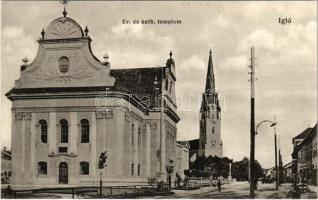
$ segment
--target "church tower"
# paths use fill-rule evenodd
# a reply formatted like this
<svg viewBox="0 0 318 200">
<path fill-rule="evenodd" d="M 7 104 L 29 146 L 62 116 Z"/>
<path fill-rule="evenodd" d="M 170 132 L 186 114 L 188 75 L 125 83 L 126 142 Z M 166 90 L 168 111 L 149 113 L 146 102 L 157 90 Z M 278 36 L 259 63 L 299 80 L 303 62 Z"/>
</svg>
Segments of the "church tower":
<svg viewBox="0 0 318 200">
<path fill-rule="evenodd" d="M 223 146 L 221 138 L 221 108 L 219 104 L 218 94 L 215 88 L 215 80 L 213 68 L 212 56 L 212 52 L 210 49 L 208 67 L 207 73 L 205 90 L 202 96 L 202 101 L 200 111 L 200 127 L 199 152 L 199 156 L 205 155 L 206 157 L 210 156 L 214 156 L 223 157 Z"/>
</svg>

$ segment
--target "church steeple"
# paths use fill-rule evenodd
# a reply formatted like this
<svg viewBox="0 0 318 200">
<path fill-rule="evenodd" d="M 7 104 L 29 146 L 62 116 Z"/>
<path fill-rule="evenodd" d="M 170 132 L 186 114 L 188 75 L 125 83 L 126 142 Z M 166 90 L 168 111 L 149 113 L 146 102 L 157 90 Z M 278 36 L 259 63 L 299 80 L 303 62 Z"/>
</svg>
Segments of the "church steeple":
<svg viewBox="0 0 318 200">
<path fill-rule="evenodd" d="M 209 57 L 208 68 L 207 74 L 206 81 L 205 93 L 210 94 L 215 92 L 215 83 L 213 67 L 212 54 L 212 50 L 210 49 Z"/>
<path fill-rule="evenodd" d="M 212 50 L 210 48 L 208 66 L 206 78 L 206 84 L 205 89 L 202 95 L 202 101 L 200 111 L 200 131 L 199 146 L 200 144 L 199 151 L 199 156 L 207 156 L 205 157 L 214 156 L 223 157 L 223 143 L 221 137 L 221 108 L 219 102 L 218 94 L 215 87 L 215 78 L 213 68 Z"/>
</svg>

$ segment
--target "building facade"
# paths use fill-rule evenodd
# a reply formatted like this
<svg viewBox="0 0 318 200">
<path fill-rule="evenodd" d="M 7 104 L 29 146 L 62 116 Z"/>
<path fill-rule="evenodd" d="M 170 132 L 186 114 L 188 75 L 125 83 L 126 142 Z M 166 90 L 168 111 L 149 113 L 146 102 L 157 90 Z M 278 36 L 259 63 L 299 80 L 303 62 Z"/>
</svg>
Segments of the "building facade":
<svg viewBox="0 0 318 200">
<path fill-rule="evenodd" d="M 176 169 L 176 173 L 178 173 L 183 180 L 185 177 L 184 170 L 188 170 L 189 168 L 189 149 L 190 147 L 188 142 L 186 141 L 177 141 L 176 148 L 177 157 L 176 164 L 177 162 Z"/>
<path fill-rule="evenodd" d="M 176 113 L 175 86 L 176 78 L 174 61 L 171 52 L 170 57 L 162 67 L 126 69 L 112 69 L 107 54 L 102 62 L 93 55 L 91 48 L 91 41 L 88 28 L 83 29 L 76 21 L 68 17 L 64 9 L 63 16 L 52 21 L 46 29 L 42 29 L 37 56 L 30 64 L 26 58 L 21 68 L 21 77 L 15 81 L 15 86 L 6 95 L 12 102 L 12 157 L 13 185 L 46 186 L 62 184 L 81 185 L 89 185 L 96 184 L 99 180 L 100 172 L 106 185 L 114 184 L 119 185 L 141 183 L 147 182 L 147 178 L 156 178 L 160 180 L 165 180 L 167 175 L 165 168 L 169 160 L 175 160 L 176 154 L 176 138 L 177 130 L 176 125 L 180 119 Z M 107 166 L 103 169 L 98 169 L 99 156 L 106 151 L 107 157 Z"/>
<path fill-rule="evenodd" d="M 298 146 L 298 168 L 299 180 L 302 182 L 314 185 L 317 185 L 317 124 Z"/>
<path fill-rule="evenodd" d="M 283 182 L 286 183 L 291 183 L 293 179 L 292 172 L 292 162 L 291 162 L 287 163 L 287 164 L 283 166 Z"/>
<path fill-rule="evenodd" d="M 202 101 L 200 111 L 200 127 L 199 150 L 199 156 L 214 156 L 223 157 L 223 146 L 221 136 L 221 108 L 219 102 L 218 94 L 215 87 L 215 81 L 213 65 L 212 56 L 212 51 L 210 50 L 209 56 L 208 67 L 205 90 L 202 96 Z"/>
</svg>

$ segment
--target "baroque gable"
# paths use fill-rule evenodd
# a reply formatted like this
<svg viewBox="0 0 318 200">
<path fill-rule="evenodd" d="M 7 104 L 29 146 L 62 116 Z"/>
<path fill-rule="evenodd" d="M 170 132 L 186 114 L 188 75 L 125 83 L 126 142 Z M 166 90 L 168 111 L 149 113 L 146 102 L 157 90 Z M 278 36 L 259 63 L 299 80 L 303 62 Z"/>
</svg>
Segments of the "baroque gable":
<svg viewBox="0 0 318 200">
<path fill-rule="evenodd" d="M 99 86 L 114 86 L 115 79 L 110 76 L 110 65 L 102 63 L 92 54 L 90 44 L 91 40 L 87 33 L 83 34 L 81 27 L 73 20 L 71 18 L 63 17 L 55 20 L 49 25 L 46 31 L 42 31 L 42 37 L 39 41 L 39 46 L 37 55 L 33 62 L 21 69 L 21 78 L 15 82 L 15 88 L 38 88 L 61 87 L 79 87 L 84 86 L 88 87 Z"/>
</svg>

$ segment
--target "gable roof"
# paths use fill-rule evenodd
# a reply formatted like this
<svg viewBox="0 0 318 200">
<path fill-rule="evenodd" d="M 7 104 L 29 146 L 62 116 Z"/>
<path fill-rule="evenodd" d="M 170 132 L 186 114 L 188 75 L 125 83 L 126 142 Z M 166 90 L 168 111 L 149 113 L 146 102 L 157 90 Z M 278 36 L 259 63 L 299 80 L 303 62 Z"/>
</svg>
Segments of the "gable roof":
<svg viewBox="0 0 318 200">
<path fill-rule="evenodd" d="M 294 142 L 295 139 L 305 139 L 303 138 L 307 137 L 307 135 L 311 132 L 313 128 L 308 128 L 306 129 L 302 132 L 293 138 L 292 141 Z"/>
<path fill-rule="evenodd" d="M 311 130 L 306 136 L 302 142 L 298 145 L 300 147 L 304 145 L 305 144 L 314 137 L 315 134 L 316 136 L 317 132 L 317 124 L 313 127 L 315 128 L 311 128 Z"/>
<path fill-rule="evenodd" d="M 139 68 L 117 69 L 111 69 L 110 74 L 111 76 L 115 77 L 115 79 L 132 92 L 139 95 L 154 95 L 154 84 L 156 77 L 157 79 L 158 87 L 161 91 L 161 83 L 162 77 L 164 74 L 164 67 L 153 67 L 149 68 Z"/>
</svg>

